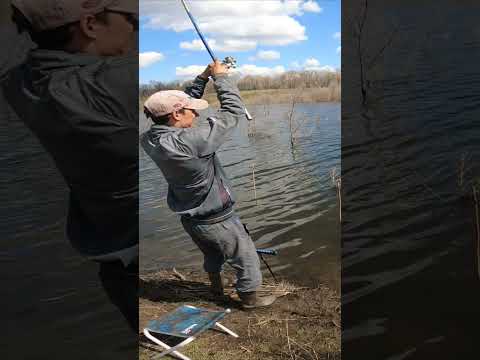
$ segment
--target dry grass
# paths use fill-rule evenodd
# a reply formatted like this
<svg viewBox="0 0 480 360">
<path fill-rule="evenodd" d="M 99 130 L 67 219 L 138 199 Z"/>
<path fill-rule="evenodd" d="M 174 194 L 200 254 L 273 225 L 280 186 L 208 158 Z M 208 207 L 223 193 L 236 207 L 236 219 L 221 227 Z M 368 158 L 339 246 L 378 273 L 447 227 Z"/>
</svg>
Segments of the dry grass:
<svg viewBox="0 0 480 360">
<path fill-rule="evenodd" d="M 212 331 L 206 332 L 191 344 L 187 345 L 182 352 L 194 360 L 219 360 L 236 359 L 240 360 L 281 359 L 340 359 L 340 304 L 339 295 L 328 288 L 323 286 L 312 289 L 300 287 L 282 280 L 279 284 L 266 283 L 260 292 L 281 296 L 272 307 L 245 312 L 239 309 L 231 281 L 225 290 L 231 296 L 226 302 L 213 298 L 209 293 L 205 275 L 192 272 L 182 274 L 188 280 L 182 280 L 172 272 L 165 271 L 141 277 L 141 295 L 139 301 L 141 327 L 150 319 L 159 317 L 184 303 L 211 308 L 224 307 L 232 307 L 232 312 L 221 322 L 241 336 L 237 339 Z M 147 344 L 149 340 L 141 339 L 140 360 L 153 359 L 158 352 L 152 346 Z"/>
<path fill-rule="evenodd" d="M 314 103 L 321 102 L 340 101 L 340 94 L 332 94 L 332 88 L 307 88 L 299 92 L 298 89 L 281 89 L 257 90 L 241 91 L 241 97 L 246 105 L 269 104 L 274 104 L 291 103 L 292 96 L 296 96 L 296 102 L 301 103 Z M 204 99 L 214 106 L 218 106 L 218 103 L 215 92 L 204 95 Z"/>
<path fill-rule="evenodd" d="M 245 105 L 259 105 L 282 104 L 290 104 L 292 100 L 292 97 L 298 94 L 296 102 L 301 103 L 340 102 L 340 93 L 335 89 L 324 87 L 326 88 L 311 88 L 303 89 L 299 94 L 299 89 L 277 89 L 241 91 L 241 96 Z M 218 107 L 219 103 L 215 93 L 206 93 L 203 98 L 208 101 L 211 106 Z M 139 98 L 139 106 L 141 110 L 143 108 L 143 104 L 146 98 Z"/>
</svg>

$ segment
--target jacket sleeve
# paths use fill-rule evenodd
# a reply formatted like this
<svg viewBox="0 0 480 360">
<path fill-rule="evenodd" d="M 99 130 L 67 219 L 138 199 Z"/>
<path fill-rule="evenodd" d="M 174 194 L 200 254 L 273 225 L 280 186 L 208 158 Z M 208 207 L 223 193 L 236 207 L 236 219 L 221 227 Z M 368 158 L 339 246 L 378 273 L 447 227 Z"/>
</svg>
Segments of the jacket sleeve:
<svg viewBox="0 0 480 360">
<path fill-rule="evenodd" d="M 25 33 L 19 34 L 13 24 L 0 24 L 0 43 L 3 49 L 7 49 L 9 50 L 0 52 L 0 81 L 2 81 L 8 77 L 8 72 L 22 64 L 27 60 L 29 52 L 37 46 L 29 39 L 31 38 Z"/>
<path fill-rule="evenodd" d="M 199 76 L 197 76 L 194 80 L 192 84 L 185 89 L 185 93 L 186 93 L 190 96 L 198 99 L 202 98 L 205 90 L 206 84 L 208 83 L 208 79 L 204 79 Z"/>
<path fill-rule="evenodd" d="M 187 129 L 181 133 L 182 141 L 192 149 L 192 153 L 199 157 L 205 157 L 215 152 L 222 145 L 237 126 L 240 119 L 245 117 L 244 105 L 241 99 L 239 91 L 234 80 L 227 75 L 217 75 L 214 80 L 214 84 L 221 107 L 215 114 L 207 119 L 208 121 L 199 122 L 198 126 L 193 128 Z"/>
</svg>

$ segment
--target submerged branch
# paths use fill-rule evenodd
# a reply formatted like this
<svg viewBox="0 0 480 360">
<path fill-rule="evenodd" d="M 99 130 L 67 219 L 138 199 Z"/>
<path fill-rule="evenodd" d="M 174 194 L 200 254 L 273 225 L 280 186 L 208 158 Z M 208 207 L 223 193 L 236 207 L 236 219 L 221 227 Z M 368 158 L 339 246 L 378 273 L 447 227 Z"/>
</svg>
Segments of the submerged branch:
<svg viewBox="0 0 480 360">
<path fill-rule="evenodd" d="M 473 192 L 475 211 L 476 234 L 476 239 L 477 265 L 477 273 L 480 280 L 480 227 L 479 216 L 478 199 L 476 186 L 474 184 L 473 188 Z"/>
</svg>

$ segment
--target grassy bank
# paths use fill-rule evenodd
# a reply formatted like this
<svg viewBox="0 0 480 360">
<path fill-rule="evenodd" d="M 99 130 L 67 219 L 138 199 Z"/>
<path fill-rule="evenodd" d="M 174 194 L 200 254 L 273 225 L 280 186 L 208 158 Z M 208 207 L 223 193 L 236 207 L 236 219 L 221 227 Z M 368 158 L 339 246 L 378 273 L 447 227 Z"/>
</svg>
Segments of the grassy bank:
<svg viewBox="0 0 480 360">
<path fill-rule="evenodd" d="M 307 89 L 277 89 L 257 90 L 241 91 L 241 95 L 243 100 L 246 105 L 282 104 L 291 103 L 294 96 L 297 103 L 339 102 L 340 100 L 340 95 L 335 89 L 329 88 L 309 88 Z M 214 105 L 218 104 L 217 98 L 215 93 L 211 93 L 204 96 L 205 99 Z"/>
<path fill-rule="evenodd" d="M 224 300 L 217 299 L 209 294 L 206 276 L 196 271 L 184 272 L 182 277 L 172 272 L 165 271 L 141 277 L 139 305 L 140 317 L 140 329 L 144 327 L 149 320 L 157 318 L 183 304 L 209 308 L 229 307 L 233 311 L 221 322 L 239 335 L 238 339 L 213 331 L 207 331 L 192 343 L 186 346 L 182 352 L 194 360 L 225 360 L 236 359 L 240 360 L 281 359 L 340 359 L 340 306 L 339 295 L 325 286 L 314 288 L 299 288 L 287 283 L 279 285 L 270 283 L 265 285 L 262 292 L 282 295 L 272 307 L 247 312 L 240 309 L 232 284 L 225 289 L 229 296 Z M 140 360 L 152 359 L 159 350 L 142 336 L 140 342 Z M 234 276 L 229 274 L 230 279 Z"/>
<path fill-rule="evenodd" d="M 295 97 L 297 103 L 308 103 L 331 102 L 340 102 L 340 92 L 335 88 L 324 87 L 326 88 L 287 89 L 278 89 L 256 90 L 241 91 L 241 95 L 243 100 L 246 105 L 283 104 L 287 104 L 292 102 L 292 98 Z M 219 104 L 215 93 L 206 93 L 203 98 L 209 102 L 212 106 L 218 106 Z M 142 109 L 145 98 L 140 98 L 140 106 Z"/>
</svg>

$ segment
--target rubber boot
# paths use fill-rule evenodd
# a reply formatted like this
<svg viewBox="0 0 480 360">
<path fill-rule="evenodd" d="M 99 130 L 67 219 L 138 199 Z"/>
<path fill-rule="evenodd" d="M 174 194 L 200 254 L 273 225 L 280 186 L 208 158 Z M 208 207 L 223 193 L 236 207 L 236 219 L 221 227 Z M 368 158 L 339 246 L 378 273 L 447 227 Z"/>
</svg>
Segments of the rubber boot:
<svg viewBox="0 0 480 360">
<path fill-rule="evenodd" d="M 258 296 L 256 292 L 239 292 L 238 294 L 241 300 L 243 309 L 247 310 L 261 307 L 265 307 L 269 306 L 273 304 L 277 298 L 275 295 L 263 296 L 262 297 Z"/>
<path fill-rule="evenodd" d="M 210 290 L 214 295 L 219 296 L 223 296 L 224 294 L 224 287 L 222 278 L 221 273 L 208 273 L 208 276 L 211 284 L 210 286 Z"/>
</svg>

